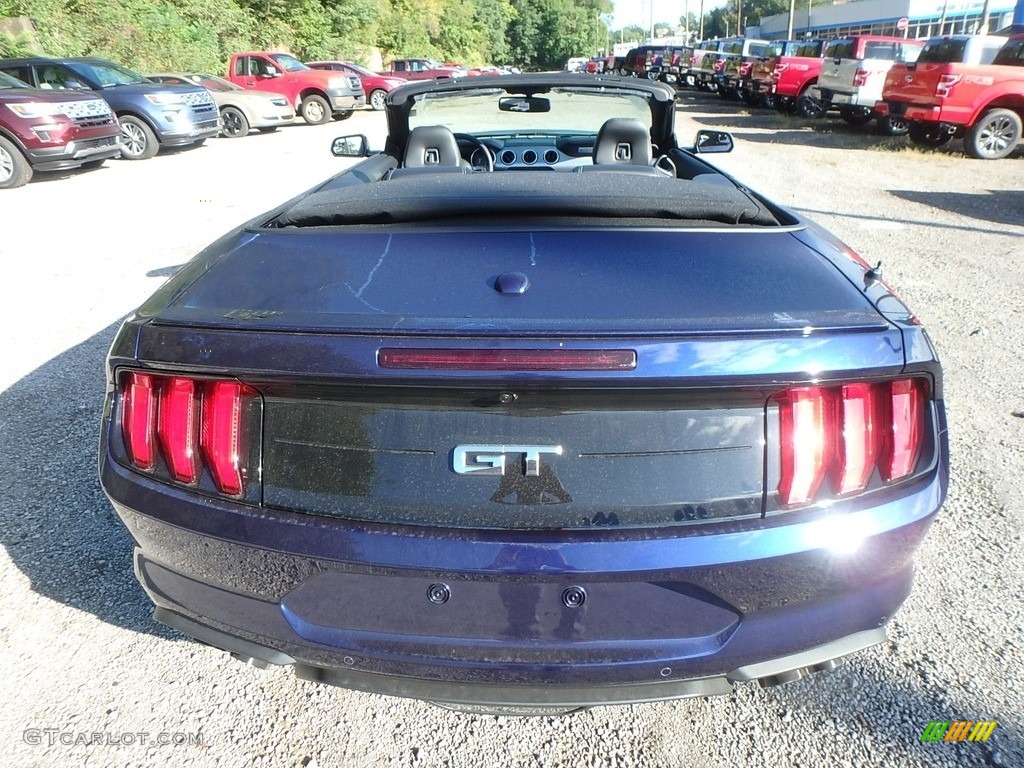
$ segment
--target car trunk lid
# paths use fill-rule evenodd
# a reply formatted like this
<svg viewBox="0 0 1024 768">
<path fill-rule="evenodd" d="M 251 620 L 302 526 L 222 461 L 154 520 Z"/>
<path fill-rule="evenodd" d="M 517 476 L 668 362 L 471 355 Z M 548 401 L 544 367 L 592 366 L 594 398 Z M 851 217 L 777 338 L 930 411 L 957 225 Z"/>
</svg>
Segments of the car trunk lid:
<svg viewBox="0 0 1024 768">
<path fill-rule="evenodd" d="M 338 233 L 320 230 L 263 231 L 215 262 L 198 280 L 178 291 L 170 303 L 155 310 L 154 323 L 209 328 L 398 335 L 582 337 L 736 333 L 800 333 L 804 329 L 882 329 L 887 325 L 867 300 L 833 265 L 784 230 L 738 229 L 733 231 L 608 229 L 494 231 L 409 229 L 380 227 Z"/>
</svg>

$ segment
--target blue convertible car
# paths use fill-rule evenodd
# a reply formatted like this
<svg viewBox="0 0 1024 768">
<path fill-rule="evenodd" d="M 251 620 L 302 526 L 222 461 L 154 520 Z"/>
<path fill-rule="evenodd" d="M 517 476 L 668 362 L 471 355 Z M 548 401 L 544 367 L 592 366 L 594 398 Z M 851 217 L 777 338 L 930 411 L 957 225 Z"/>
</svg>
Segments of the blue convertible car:
<svg viewBox="0 0 1024 768">
<path fill-rule="evenodd" d="M 886 625 L 911 590 L 914 552 L 945 498 L 948 454 L 940 364 L 926 332 L 878 273 L 833 236 L 717 172 L 702 156 L 732 148 L 729 134 L 702 130 L 690 148 L 676 142 L 672 90 L 655 82 L 562 74 L 409 84 L 389 95 L 387 146 L 371 155 L 361 135 L 336 139 L 333 154 L 363 159 L 326 183 L 233 231 L 200 253 L 125 322 L 110 350 L 100 458 L 102 485 L 136 541 L 135 568 L 161 622 L 250 662 L 291 665 L 302 678 L 480 711 L 551 712 L 586 706 L 727 693 L 738 682 L 780 683 L 833 667 L 839 658 L 886 640 Z"/>
</svg>

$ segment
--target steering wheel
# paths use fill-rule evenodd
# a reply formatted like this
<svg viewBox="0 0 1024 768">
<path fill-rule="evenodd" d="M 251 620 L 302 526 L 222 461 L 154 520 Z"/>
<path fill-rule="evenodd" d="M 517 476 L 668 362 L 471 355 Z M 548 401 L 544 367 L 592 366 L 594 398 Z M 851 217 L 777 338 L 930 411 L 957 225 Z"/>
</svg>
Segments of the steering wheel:
<svg viewBox="0 0 1024 768">
<path fill-rule="evenodd" d="M 457 141 L 464 141 L 471 144 L 477 149 L 481 151 L 486 161 L 486 172 L 493 172 L 495 162 L 492 150 L 481 140 L 471 134 L 463 133 L 455 133 L 454 135 Z M 472 156 L 475 152 L 470 154 L 470 163 Z M 474 166 L 474 171 L 479 170 Z"/>
</svg>

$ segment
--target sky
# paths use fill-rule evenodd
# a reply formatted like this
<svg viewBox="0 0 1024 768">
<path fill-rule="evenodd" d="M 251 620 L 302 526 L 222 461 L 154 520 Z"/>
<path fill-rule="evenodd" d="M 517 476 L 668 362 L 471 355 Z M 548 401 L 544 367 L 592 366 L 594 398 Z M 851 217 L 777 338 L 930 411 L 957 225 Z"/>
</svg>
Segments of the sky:
<svg viewBox="0 0 1024 768">
<path fill-rule="evenodd" d="M 650 18 L 652 2 L 654 19 L 655 23 L 666 21 L 676 23 L 688 7 L 689 12 L 695 15 L 699 14 L 701 6 L 701 0 L 614 0 L 614 20 L 610 26 L 614 29 L 633 24 L 646 29 L 650 26 Z M 704 9 L 705 13 L 723 4 L 723 0 L 703 0 Z"/>
</svg>

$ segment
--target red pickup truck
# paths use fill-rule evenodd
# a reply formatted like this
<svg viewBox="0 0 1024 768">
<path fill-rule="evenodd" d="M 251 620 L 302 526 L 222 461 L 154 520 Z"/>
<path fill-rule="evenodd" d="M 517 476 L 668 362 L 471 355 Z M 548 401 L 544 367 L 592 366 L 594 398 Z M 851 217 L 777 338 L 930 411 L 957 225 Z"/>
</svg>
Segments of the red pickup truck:
<svg viewBox="0 0 1024 768">
<path fill-rule="evenodd" d="M 804 40 L 806 41 L 784 42 L 780 50 L 774 42 L 769 50 L 767 62 L 763 65 L 768 71 L 768 77 L 759 74 L 757 84 L 762 95 L 773 102 L 775 108 L 782 112 L 800 111 L 803 117 L 820 117 L 820 104 L 816 101 L 800 100 L 817 83 L 823 62 L 822 57 L 825 41 L 821 40 Z"/>
<path fill-rule="evenodd" d="M 312 69 L 289 54 L 270 52 L 245 52 L 235 54 L 230 58 L 228 80 L 246 89 L 275 92 L 284 96 L 308 124 L 323 124 L 333 119 L 347 119 L 355 109 L 365 106 L 365 94 L 358 76 Z"/>
<path fill-rule="evenodd" d="M 920 146 L 939 147 L 954 137 L 962 137 L 967 154 L 980 159 L 997 159 L 1008 156 L 1020 142 L 1024 112 L 1024 33 L 1007 38 L 957 35 L 929 39 L 916 64 L 895 65 L 886 78 L 881 101 L 875 105 L 875 110 L 906 119 L 911 140 Z M 1005 43 L 996 50 L 999 41 Z"/>
<path fill-rule="evenodd" d="M 445 66 L 431 59 L 423 58 L 405 58 L 392 60 L 387 68 L 378 74 L 410 80 L 428 80 L 442 78 L 455 78 L 465 76 L 467 73 L 465 69 L 459 67 Z"/>
</svg>

